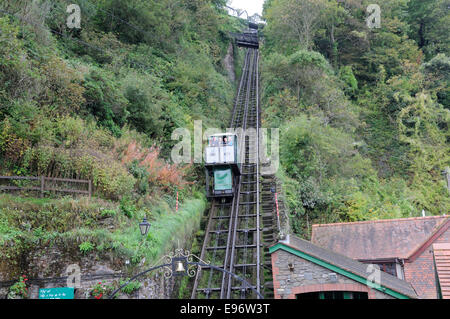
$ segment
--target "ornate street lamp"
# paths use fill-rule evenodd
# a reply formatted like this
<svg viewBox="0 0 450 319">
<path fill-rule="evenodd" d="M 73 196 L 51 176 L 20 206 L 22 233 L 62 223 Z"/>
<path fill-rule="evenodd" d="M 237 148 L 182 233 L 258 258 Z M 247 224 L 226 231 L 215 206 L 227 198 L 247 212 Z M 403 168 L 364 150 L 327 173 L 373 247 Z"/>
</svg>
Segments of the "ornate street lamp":
<svg viewBox="0 0 450 319">
<path fill-rule="evenodd" d="M 140 231 L 142 235 L 142 236 L 146 236 L 148 233 L 149 229 L 151 225 L 147 220 L 145 217 L 142 222 L 139 225 Z"/>
</svg>

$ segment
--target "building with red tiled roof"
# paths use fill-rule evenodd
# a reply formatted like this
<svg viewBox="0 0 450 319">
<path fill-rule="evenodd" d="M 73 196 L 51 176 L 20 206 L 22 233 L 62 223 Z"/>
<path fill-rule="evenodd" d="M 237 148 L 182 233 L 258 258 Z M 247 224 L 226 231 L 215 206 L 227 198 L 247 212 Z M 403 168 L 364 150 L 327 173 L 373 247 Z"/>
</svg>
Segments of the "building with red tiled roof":
<svg viewBox="0 0 450 319">
<path fill-rule="evenodd" d="M 447 248 L 450 244 L 450 217 L 445 216 L 437 216 L 384 220 L 329 224 L 313 225 L 311 242 L 316 245 L 364 263 L 378 264 L 382 270 L 410 283 L 420 298 L 449 298 L 450 290 L 449 276 L 450 272 L 450 252 Z"/>
<path fill-rule="evenodd" d="M 411 285 L 406 281 L 379 270 L 371 265 L 367 265 L 346 256 L 315 245 L 310 242 L 288 234 L 284 239 L 268 248 L 271 255 L 274 292 L 275 299 L 299 299 L 304 301 L 310 299 L 416 299 L 417 295 Z"/>
</svg>

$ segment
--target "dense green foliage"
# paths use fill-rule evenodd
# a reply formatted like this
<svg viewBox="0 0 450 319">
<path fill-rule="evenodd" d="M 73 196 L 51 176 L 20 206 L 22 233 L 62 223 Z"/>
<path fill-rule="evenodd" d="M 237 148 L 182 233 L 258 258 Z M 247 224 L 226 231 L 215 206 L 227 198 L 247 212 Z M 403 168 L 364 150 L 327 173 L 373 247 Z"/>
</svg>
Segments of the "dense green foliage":
<svg viewBox="0 0 450 319">
<path fill-rule="evenodd" d="M 37 1 L 3 1 L 0 6 L 0 149 L 1 174 L 6 175 L 43 175 L 47 176 L 92 179 L 98 196 L 115 199 L 135 193 L 150 194 L 158 186 L 144 178 L 152 178 L 152 168 L 143 166 L 147 154 L 140 153 L 139 159 L 126 152 L 128 146 L 134 145 L 160 157 L 168 163 L 171 148 L 175 142 L 170 139 L 173 129 L 180 127 L 193 128 L 193 120 L 202 120 L 205 126 L 222 127 L 231 109 L 235 83 L 230 82 L 223 60 L 231 41 L 228 33 L 242 27 L 239 21 L 227 15 L 220 1 L 201 0 L 153 1 L 131 0 L 81 1 L 81 29 L 71 29 L 66 26 L 68 1 Z M 165 187 L 171 181 L 165 175 L 153 178 Z M 182 177 L 188 172 L 167 166 L 167 170 Z M 237 58 L 240 54 L 238 50 L 234 50 Z"/>
<path fill-rule="evenodd" d="M 284 186 L 285 197 L 294 231 L 305 237 L 309 236 L 309 224 L 316 222 L 330 222 L 416 216 L 420 216 L 422 211 L 432 215 L 448 213 L 450 209 L 450 200 L 445 178 L 441 172 L 450 164 L 449 129 L 449 80 L 448 1 L 384 0 L 377 2 L 381 9 L 381 28 L 369 29 L 366 24 L 366 8 L 372 2 L 359 0 L 339 2 L 330 0 L 267 0 L 263 11 L 267 22 L 263 31 L 264 37 L 262 75 L 262 97 L 265 110 L 265 126 L 281 128 L 280 154 L 281 166 L 279 174 Z"/>
<path fill-rule="evenodd" d="M 196 229 L 207 200 L 197 193 L 201 186 L 196 166 L 188 165 L 183 167 L 170 164 L 170 150 L 176 142 L 171 140 L 173 130 L 180 127 L 192 129 L 194 120 L 202 120 L 205 126 L 222 127 L 231 110 L 235 86 L 229 79 L 230 74 L 223 61 L 232 42 L 228 32 L 242 29 L 242 21 L 227 15 L 221 0 L 85 0 L 77 2 L 81 9 L 81 29 L 69 28 L 67 7 L 74 2 L 66 0 L 9 0 L 0 2 L 0 175 L 23 175 L 86 179 L 93 180 L 95 200 L 112 200 L 107 209 L 91 207 L 78 211 L 77 206 L 83 207 L 83 200 L 75 201 L 68 207 L 63 200 L 51 207 L 43 204 L 31 212 L 21 208 L 26 215 L 14 216 L 8 204 L 15 206 L 19 198 L 13 200 L 6 197 L 0 199 L 0 236 L 3 248 L 13 241 L 17 243 L 11 250 L 1 249 L 2 254 L 16 254 L 17 259 L 44 242 L 48 245 L 62 241 L 83 255 L 105 250 L 127 256 L 137 263 L 144 255 L 149 263 L 179 240 L 182 245 Z M 144 245 L 136 227 L 146 213 L 153 219 L 153 227 Z M 114 228 L 111 232 L 101 223 L 101 219 L 114 219 Z M 180 211 L 176 217 L 172 214 L 179 191 Z M 243 52 L 234 48 L 234 61 L 241 61 Z M 21 228 L 22 220 L 30 226 L 31 234 Z"/>
<path fill-rule="evenodd" d="M 90 203 L 74 200 L 40 200 L 31 203 L 18 197 L 4 196 L 0 197 L 0 253 L 19 267 L 23 257 L 33 249 L 63 244 L 82 256 L 111 253 L 128 258 L 136 265 L 143 259 L 152 261 L 177 242 L 187 239 L 198 226 L 206 199 L 197 191 L 202 172 L 197 166 L 178 167 L 170 164 L 171 134 L 178 127 L 193 128 L 194 120 L 202 120 L 205 127 L 225 127 L 231 110 L 235 86 L 223 62 L 231 41 L 228 32 L 242 29 L 242 22 L 225 14 L 224 0 L 81 0 L 82 29 L 69 29 L 66 25 L 68 0 L 11 0 L 0 2 L 0 174 L 5 175 L 37 175 L 91 179 L 95 188 L 95 199 Z M 284 195 L 294 231 L 307 238 L 312 223 L 418 216 L 424 211 L 433 215 L 448 213 L 450 209 L 449 193 L 442 172 L 450 163 L 449 131 L 450 69 L 448 0 L 378 0 L 381 10 L 381 28 L 369 29 L 366 24 L 368 0 L 266 0 L 264 10 L 266 24 L 262 32 L 262 100 L 265 127 L 281 127 L 279 179 L 283 182 Z M 136 227 L 145 215 L 151 218 L 153 227 L 143 243 Z M 234 67 L 239 66 L 244 52 L 234 48 Z M 182 204 L 178 214 L 173 214 L 177 190 Z M 105 227 L 105 219 L 112 228 Z"/>
<path fill-rule="evenodd" d="M 52 135 L 58 135 L 53 129 L 61 116 L 80 116 L 89 123 L 93 122 L 108 130 L 114 137 L 119 137 L 129 128 L 145 134 L 147 144 L 157 143 L 163 155 L 167 156 L 173 143 L 170 138 L 172 131 L 178 127 L 191 127 L 194 120 L 201 119 L 208 126 L 221 127 L 231 108 L 235 84 L 229 82 L 222 61 L 231 42 L 227 32 L 240 27 L 239 22 L 228 17 L 218 2 L 210 1 L 125 1 L 112 0 L 108 1 L 81 1 L 82 29 L 70 29 L 65 26 L 67 17 L 66 8 L 70 1 L 35 1 L 31 3 L 11 1 L 3 2 L 0 8 L 12 14 L 3 13 L 0 22 L 1 34 L 0 69 L 0 124 L 3 131 L 10 125 L 14 133 L 3 137 L 1 141 L 3 160 L 5 153 L 23 153 L 29 148 L 58 143 Z"/>
</svg>

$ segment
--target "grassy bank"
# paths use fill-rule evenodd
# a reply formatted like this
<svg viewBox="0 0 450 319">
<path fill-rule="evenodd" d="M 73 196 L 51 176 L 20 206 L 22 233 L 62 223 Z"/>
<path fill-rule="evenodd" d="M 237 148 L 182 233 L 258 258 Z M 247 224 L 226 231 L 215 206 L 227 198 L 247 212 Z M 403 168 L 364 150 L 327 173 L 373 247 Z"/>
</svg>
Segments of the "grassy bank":
<svg viewBox="0 0 450 319">
<path fill-rule="evenodd" d="M 206 206 L 206 200 L 202 194 L 196 192 L 194 197 L 181 203 L 176 213 L 167 201 L 162 200 L 156 204 L 152 204 L 136 206 L 125 202 L 117 203 L 96 198 L 89 200 L 84 198 L 80 199 L 65 198 L 59 199 L 36 199 L 4 194 L 0 195 L 0 245 L 1 273 L 13 277 L 21 273 L 27 273 L 32 276 L 32 258 L 41 251 L 57 248 L 62 253 L 63 259 L 67 256 L 67 262 L 76 262 L 85 256 L 92 260 L 114 260 L 114 266 L 122 267 L 127 259 L 133 268 L 145 259 L 145 264 L 153 264 L 163 255 L 179 244 L 183 245 L 198 230 L 201 218 Z M 148 218 L 152 225 L 146 238 L 142 238 L 138 225 L 144 217 Z"/>
</svg>

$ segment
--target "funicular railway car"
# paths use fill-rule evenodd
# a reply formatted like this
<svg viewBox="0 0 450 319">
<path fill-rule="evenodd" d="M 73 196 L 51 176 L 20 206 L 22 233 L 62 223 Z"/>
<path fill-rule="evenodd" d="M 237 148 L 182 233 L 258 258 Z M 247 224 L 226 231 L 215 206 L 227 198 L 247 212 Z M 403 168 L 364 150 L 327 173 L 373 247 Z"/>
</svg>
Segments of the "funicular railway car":
<svg viewBox="0 0 450 319">
<path fill-rule="evenodd" d="M 233 133 L 222 133 L 218 134 L 215 134 L 208 137 L 208 144 L 205 149 L 205 162 L 206 184 L 206 189 L 207 197 L 233 197 L 235 191 L 236 181 L 236 177 L 240 175 L 238 154 L 238 142 L 237 135 Z"/>
</svg>

